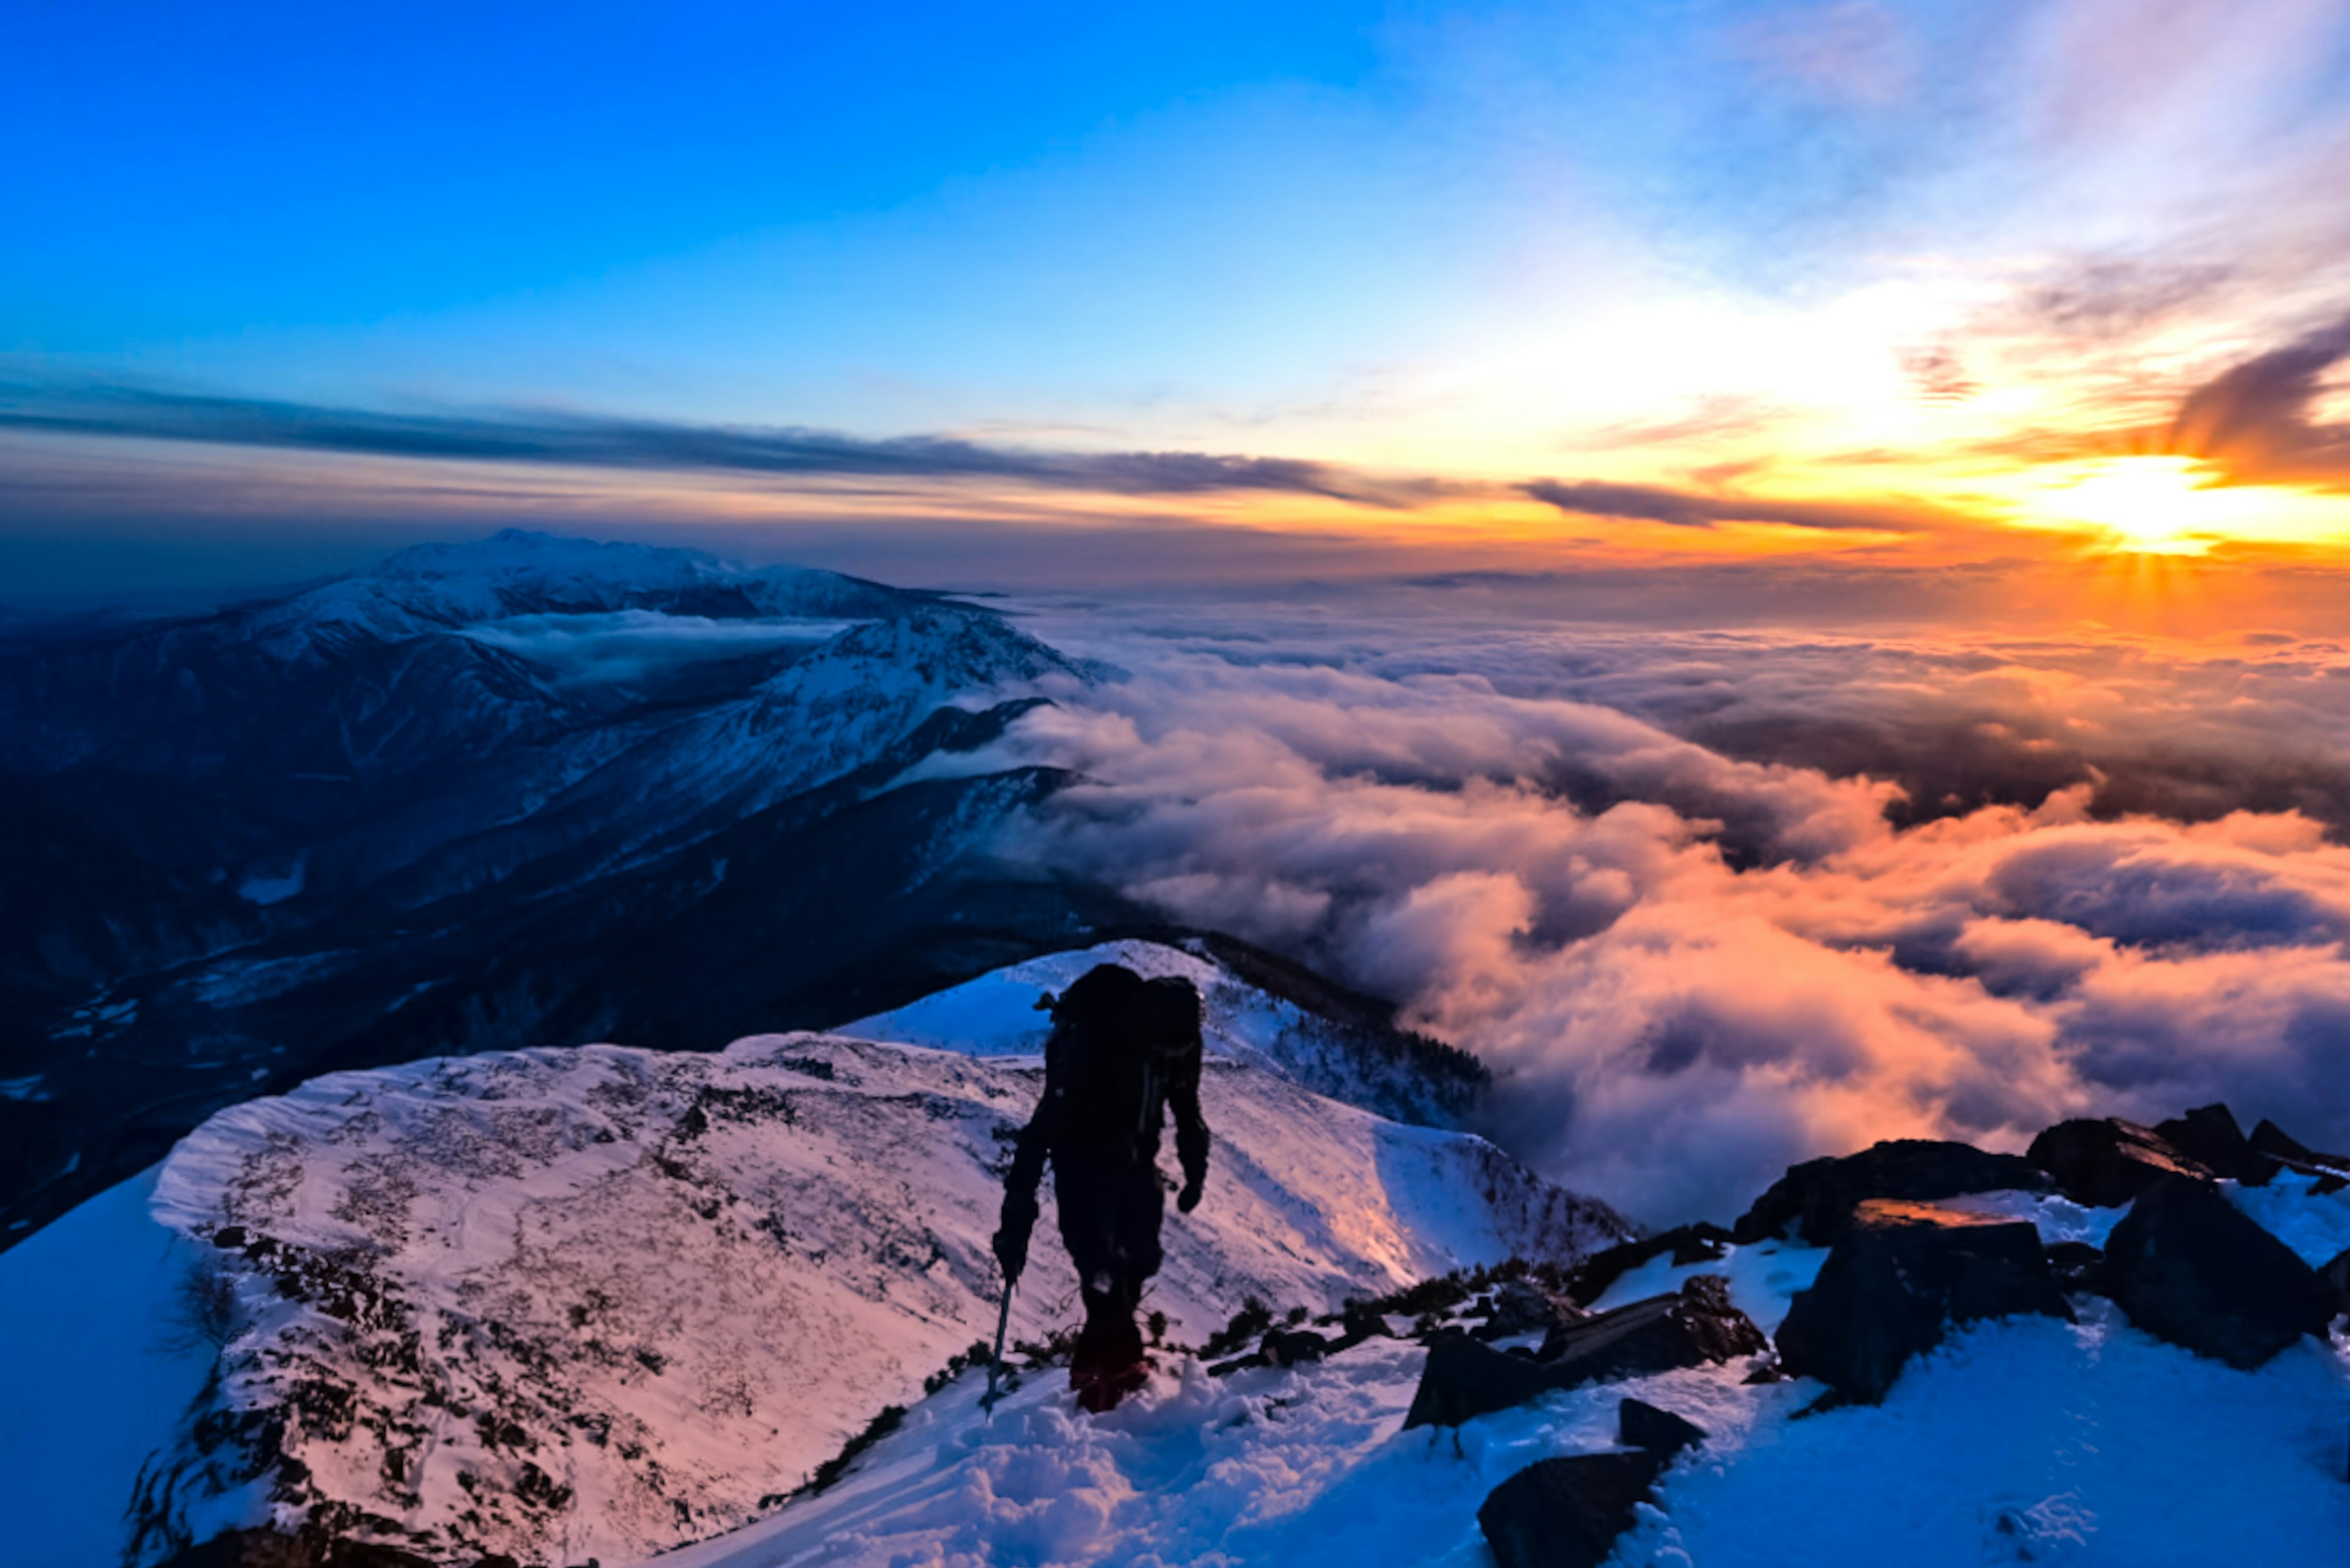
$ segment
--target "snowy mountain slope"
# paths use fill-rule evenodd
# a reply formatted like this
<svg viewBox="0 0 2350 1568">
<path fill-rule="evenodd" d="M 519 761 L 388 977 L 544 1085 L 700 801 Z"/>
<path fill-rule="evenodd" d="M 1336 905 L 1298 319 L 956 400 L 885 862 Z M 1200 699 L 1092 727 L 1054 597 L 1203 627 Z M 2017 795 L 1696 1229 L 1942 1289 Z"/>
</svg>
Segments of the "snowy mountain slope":
<svg viewBox="0 0 2350 1568">
<path fill-rule="evenodd" d="M 1435 1053 L 1415 1038 L 1316 1012 L 1247 981 L 1211 955 L 1207 940 L 1195 939 L 1191 949 L 1131 938 L 1038 957 L 921 998 L 905 1007 L 839 1026 L 842 1033 L 993 1054 L 1040 1053 L 1051 1022 L 1038 1003 L 1098 963 L 1119 963 L 1148 978 L 1174 975 L 1191 981 L 1202 995 L 1204 1040 L 1210 1052 L 1266 1069 L 1328 1096 L 1406 1122 L 1457 1127 L 1473 1108 L 1482 1084 L 1470 1060 Z"/>
<path fill-rule="evenodd" d="M 1471 1421 L 1457 1430 L 1400 1430 L 1426 1353 L 1409 1343 L 1377 1339 L 1318 1363 L 1210 1378 L 1196 1361 L 1168 1366 L 1138 1399 L 1102 1418 L 1078 1415 L 1052 1378 L 1032 1380 L 985 1421 L 972 1374 L 916 1407 L 829 1492 L 793 1501 L 769 1520 L 660 1559 L 663 1568 L 759 1568 L 1217 1563 L 1222 1568 L 1355 1568 L 1363 1563 L 1488 1568 L 1476 1511 L 1492 1490 L 1527 1465 L 1557 1455 L 1617 1451 L 1617 1402 L 1627 1395 L 1690 1417 L 1710 1437 L 1665 1473 L 1657 1499 L 1608 1561 L 1624 1568 L 1776 1568 L 1825 1563 L 1969 1568 L 2025 1563 L 2314 1568 L 2339 1562 L 2350 1534 L 2343 1433 L 2350 1421 L 2350 1340 L 2303 1342 L 2254 1374 L 2152 1340 L 2095 1298 L 2079 1298 L 2081 1324 L 2021 1318 L 1965 1328 L 1908 1370 L 1885 1404 L 1796 1418 L 1823 1391 L 1811 1380 L 1749 1385 L 1743 1362 L 1591 1386 Z M 1733 1300 L 1769 1332 L 1820 1268 L 1825 1250 L 1773 1241 L 1687 1268 L 1662 1259 L 1621 1277 L 1596 1304 L 1604 1310 L 1667 1291 L 1696 1273 L 1728 1274 Z M 2272 1189 L 2230 1194 L 2262 1215 L 2290 1212 L 2305 1259 L 2350 1241 L 2350 1204 L 2282 1177 Z M 2037 1220 L 2048 1241 L 2101 1236 L 2119 1215 L 2025 1193 L 1958 1200 L 1983 1211 Z"/>
<path fill-rule="evenodd" d="M 26 916 L 0 929 L 0 979 L 23 1003 L 0 1022 L 0 1079 L 38 1079 L 40 1121 L 1 1105 L 0 1248 L 161 1155 L 182 1131 L 262 1085 L 443 1051 L 629 1035 L 708 1049 L 756 1029 L 816 1024 L 916 992 L 934 977 L 892 973 L 891 953 L 956 953 L 948 979 L 1064 942 L 1091 919 L 1126 916 L 1114 897 L 1005 872 L 974 852 L 996 822 L 1058 785 L 1036 770 L 929 779 L 920 763 L 985 742 L 1027 706 L 1105 672 L 1066 659 L 987 610 L 819 572 L 735 567 L 697 554 L 508 533 L 473 545 L 422 547 L 287 598 L 193 618 L 26 632 L 0 645 L 0 801 L 28 831 L 0 861 L 0 903 Z M 712 907 L 792 910 L 810 902 L 816 861 L 861 866 L 856 907 L 816 941 L 775 920 L 765 950 L 744 955 Z M 675 982 L 630 961 L 673 931 L 700 932 Z M 949 920 L 947 897 L 971 906 L 973 941 L 911 941 Z M 930 856 L 922 866 L 860 836 L 910 833 Z"/>
<path fill-rule="evenodd" d="M 333 1076 L 217 1115 L 173 1154 L 156 1188 L 159 1217 L 211 1244 L 236 1279 L 240 1319 L 216 1387 L 142 1490 L 143 1561 L 225 1508 L 331 1518 L 354 1533 L 420 1544 L 444 1560 L 499 1550 L 533 1563 L 637 1557 L 738 1525 L 770 1509 L 880 1405 L 918 1398 L 924 1376 L 993 1327 L 995 1272 L 988 1252 L 1009 1141 L 1038 1092 L 1037 1063 L 806 1034 L 745 1039 L 721 1054 L 671 1054 L 607 1046 L 494 1054 Z M 1177 1340 L 1203 1340 L 1249 1295 L 1321 1311 L 1461 1264 L 1519 1255 L 1572 1258 L 1626 1233 L 1607 1210 L 1550 1188 L 1479 1138 L 1385 1122 L 1241 1064 L 1216 1063 L 1202 1097 L 1218 1141 L 1206 1203 L 1168 1225 L 1168 1263 L 1149 1300 Z M 1013 1317 L 1015 1334 L 1033 1339 L 1075 1321 L 1074 1280 L 1047 1224 Z"/>
</svg>

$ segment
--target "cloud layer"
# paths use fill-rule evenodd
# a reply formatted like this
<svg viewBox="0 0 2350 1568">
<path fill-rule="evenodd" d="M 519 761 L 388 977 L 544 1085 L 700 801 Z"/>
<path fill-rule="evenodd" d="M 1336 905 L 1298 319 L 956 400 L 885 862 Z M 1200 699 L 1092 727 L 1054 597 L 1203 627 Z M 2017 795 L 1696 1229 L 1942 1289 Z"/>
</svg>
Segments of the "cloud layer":
<svg viewBox="0 0 2350 1568">
<path fill-rule="evenodd" d="M 2012 1148 L 2051 1120 L 2085 1112 L 2155 1118 L 2220 1097 L 2320 1143 L 2350 1144 L 2350 855 L 2301 810 L 2241 808 L 2267 771 L 2350 779 L 2350 758 L 2310 749 L 2309 715 L 2350 700 L 2350 657 L 2303 645 L 2165 659 L 2082 645 L 1999 649 L 1762 638 L 1636 639 L 1557 629 L 1420 637 L 1394 625 L 1318 628 L 1271 618 L 1150 637 L 1064 621 L 1055 634 L 1137 671 L 1132 681 L 1033 714 L 1007 745 L 1011 755 L 1080 768 L 1088 777 L 1004 847 L 1042 868 L 1106 877 L 1160 910 L 1312 957 L 1486 1058 L 1504 1080 L 1493 1133 L 1552 1172 L 1658 1221 L 1732 1214 L 1791 1161 L 1897 1136 L 1950 1136 Z M 1684 737 L 1727 712 L 1743 715 L 1747 737 L 1835 716 L 1890 764 L 1873 776 L 1719 750 Z M 2068 737 L 2041 773 L 1985 766 L 1972 798 L 1918 803 L 1891 775 L 1949 771 L 1949 759 L 1911 753 L 1971 732 L 1988 757 L 2033 757 L 2045 732 Z M 2178 815 L 2121 810 L 2135 798 L 2168 801 Z"/>
</svg>

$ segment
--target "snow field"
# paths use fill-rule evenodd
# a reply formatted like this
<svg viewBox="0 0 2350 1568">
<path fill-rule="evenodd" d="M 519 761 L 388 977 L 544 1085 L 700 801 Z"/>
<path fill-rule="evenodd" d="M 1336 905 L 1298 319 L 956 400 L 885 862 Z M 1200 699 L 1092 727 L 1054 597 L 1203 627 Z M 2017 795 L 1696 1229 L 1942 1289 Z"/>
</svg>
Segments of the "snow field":
<svg viewBox="0 0 2350 1568">
<path fill-rule="evenodd" d="M 1490 1490 L 1536 1459 L 1614 1449 L 1617 1400 L 1636 1397 L 1697 1420 L 1710 1441 L 1676 1462 L 1613 1560 L 1618 1568 L 1779 1568 L 1825 1563 L 1937 1568 L 2033 1563 L 2143 1568 L 2337 1568 L 2350 1554 L 2350 1342 L 2305 1343 L 2250 1375 L 2152 1340 L 2102 1301 L 2084 1297 L 2079 1325 L 2030 1319 L 1968 1327 L 1907 1369 L 1886 1404 L 1797 1417 L 1823 1391 L 1811 1380 L 1747 1386 L 1743 1362 L 1575 1390 L 1441 1432 L 1399 1430 L 1425 1355 L 1405 1341 L 1375 1341 L 1315 1366 L 1243 1371 L 1221 1383 L 1188 1359 L 1164 1367 L 1137 1400 L 1100 1419 L 1076 1413 L 1057 1376 L 1028 1384 L 983 1423 L 971 1377 L 920 1407 L 836 1489 L 746 1531 L 662 1560 L 683 1568 L 1038 1568 L 1090 1563 L 1482 1568 L 1490 1563 L 1474 1516 Z M 1674 1289 L 1695 1273 L 1726 1274 L 1734 1301 L 1769 1332 L 1825 1261 L 1825 1249 L 1769 1241 L 1691 1267 L 1659 1259 L 1620 1278 L 1595 1304 L 1603 1309 Z M 1973 1210 L 2035 1220 L 2048 1240 L 2102 1240 L 2124 1211 L 2087 1210 L 2058 1197 L 2002 1192 L 1954 1201 Z M 2307 1200 L 2295 1226 L 2304 1254 L 2324 1249 L 2350 1210 L 2298 1184 L 2235 1194 L 2281 1214 Z"/>
</svg>

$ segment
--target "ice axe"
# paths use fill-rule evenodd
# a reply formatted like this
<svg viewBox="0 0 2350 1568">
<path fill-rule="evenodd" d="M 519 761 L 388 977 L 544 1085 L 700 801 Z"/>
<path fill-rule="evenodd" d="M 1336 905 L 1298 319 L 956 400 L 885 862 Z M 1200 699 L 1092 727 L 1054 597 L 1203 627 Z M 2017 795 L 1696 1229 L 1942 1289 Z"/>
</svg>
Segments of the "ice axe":
<svg viewBox="0 0 2350 1568">
<path fill-rule="evenodd" d="M 1014 1285 L 1014 1278 L 1007 1276 L 1004 1282 L 992 1357 L 989 1364 L 988 1386 L 980 1403 L 983 1412 L 991 1423 L 993 1408 L 1002 1397 L 997 1390 L 1008 1324 L 1008 1314 Z"/>
</svg>

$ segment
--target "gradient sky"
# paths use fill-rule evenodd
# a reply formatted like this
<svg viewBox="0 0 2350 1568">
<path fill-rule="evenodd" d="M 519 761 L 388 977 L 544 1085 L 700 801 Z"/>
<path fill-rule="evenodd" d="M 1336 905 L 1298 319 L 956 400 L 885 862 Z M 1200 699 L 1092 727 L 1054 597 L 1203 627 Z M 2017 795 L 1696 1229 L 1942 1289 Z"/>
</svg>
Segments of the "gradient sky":
<svg viewBox="0 0 2350 1568">
<path fill-rule="evenodd" d="M 2326 601 L 2350 514 L 2350 0 L 1977 0 L 1244 7 L 652 5 L 172 7 L 19 0 L 0 19 L 0 571 L 19 593 L 263 580 L 351 564 L 390 544 L 511 524 L 694 542 L 897 576 L 992 586 L 1469 571 L 1699 573 L 1785 561 L 1866 580 L 1960 570 L 2062 579 L 2048 603 L 2078 611 L 2082 585 L 2182 584 L 2259 619 L 2267 586 Z"/>
</svg>

